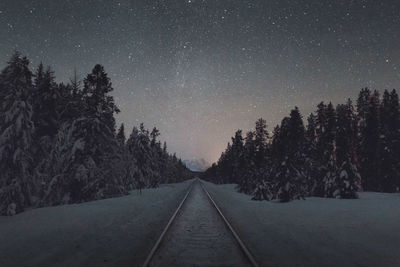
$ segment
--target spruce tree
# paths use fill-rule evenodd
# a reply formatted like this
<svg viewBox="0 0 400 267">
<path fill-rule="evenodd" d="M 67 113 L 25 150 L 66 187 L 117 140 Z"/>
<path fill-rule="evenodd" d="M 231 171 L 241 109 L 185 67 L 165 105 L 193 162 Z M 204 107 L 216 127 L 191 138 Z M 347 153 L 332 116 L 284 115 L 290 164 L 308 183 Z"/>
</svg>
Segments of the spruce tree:
<svg viewBox="0 0 400 267">
<path fill-rule="evenodd" d="M 31 149 L 34 126 L 32 119 L 32 107 L 30 101 L 30 92 L 32 89 L 32 74 L 29 68 L 29 60 L 15 52 L 7 63 L 7 65 L 2 71 L 0 75 L 0 86 L 2 90 L 2 100 L 0 107 L 0 203 L 0 215 L 13 215 L 24 210 L 24 208 L 32 204 L 32 196 L 35 190 L 34 181 L 32 181 L 32 158 Z"/>
<path fill-rule="evenodd" d="M 267 125 L 265 120 L 261 118 L 256 121 L 255 130 L 255 141 L 254 139 L 256 149 L 255 156 L 255 161 L 256 167 L 262 167 L 263 163 L 264 165 L 266 160 L 267 154 L 268 145 L 267 143 L 269 136 L 269 134 L 267 130 Z"/>
<path fill-rule="evenodd" d="M 254 131 L 248 131 L 244 140 L 243 151 L 243 158 L 242 160 L 243 168 L 240 179 L 238 181 L 238 190 L 244 193 L 249 194 L 255 189 L 254 186 L 256 182 L 255 180 L 258 176 L 255 173 L 256 170 L 255 165 L 255 155 L 256 149 L 254 139 Z"/>
<path fill-rule="evenodd" d="M 111 83 L 104 70 L 100 65 L 96 65 L 92 72 L 84 81 L 82 102 L 85 106 L 81 115 L 77 118 L 64 122 L 58 133 L 56 142 L 47 164 L 49 170 L 46 179 L 46 187 L 43 194 L 42 205 L 65 203 L 74 203 L 124 194 L 126 192 L 123 186 L 121 171 L 118 167 L 122 159 L 115 136 L 115 124 L 114 113 L 118 112 L 113 99 L 108 93 L 112 91 Z"/>
<path fill-rule="evenodd" d="M 35 74 L 35 76 L 32 97 L 34 115 L 33 118 L 36 130 L 35 131 L 36 141 L 41 144 L 42 138 L 52 139 L 56 134 L 59 127 L 59 119 L 57 107 L 61 96 L 55 79 L 54 73 L 49 66 L 45 72 L 41 62 Z M 50 143 L 52 140 L 48 140 Z"/>
<path fill-rule="evenodd" d="M 365 99 L 368 91 L 362 90 L 359 99 L 360 107 L 358 107 L 360 119 L 360 146 L 359 144 L 360 170 L 362 181 L 363 189 L 369 191 L 380 191 L 381 188 L 379 180 L 380 172 L 380 128 L 379 118 L 380 100 L 379 93 L 375 90 L 369 97 L 369 99 Z"/>
<path fill-rule="evenodd" d="M 390 93 L 385 89 L 382 99 L 380 110 L 380 157 L 381 180 L 380 178 L 381 189 L 385 192 L 393 192 L 397 191 L 399 174 L 398 171 L 399 157 L 396 152 L 398 152 L 399 138 L 399 105 L 397 93 L 394 90 Z"/>
<path fill-rule="evenodd" d="M 324 149 L 323 152 L 323 161 L 322 163 L 324 167 L 323 172 L 323 177 L 322 179 L 325 187 L 324 192 L 325 197 L 336 197 L 338 190 L 339 185 L 337 183 L 337 166 L 335 154 L 335 146 L 336 124 L 336 112 L 331 102 L 326 107 L 326 117 L 325 132 L 322 139 Z"/>
<path fill-rule="evenodd" d="M 399 191 L 400 189 L 400 112 L 399 97 L 395 89 L 393 89 L 390 94 L 390 108 L 390 113 L 392 118 L 391 129 L 392 134 L 393 133 L 392 137 L 393 155 L 393 159 L 396 164 L 395 165 L 395 176 L 396 190 Z"/>
<path fill-rule="evenodd" d="M 94 116 L 103 121 L 114 134 L 115 131 L 115 122 L 114 113 L 119 113 L 120 111 L 116 105 L 115 105 L 113 97 L 108 94 L 113 91 L 111 82 L 104 70 L 103 66 L 97 64 L 89 75 L 84 79 L 84 86 L 82 91 L 85 100 L 87 104 L 87 112 L 88 116 Z"/>
<path fill-rule="evenodd" d="M 338 105 L 336 109 L 337 113 L 336 146 L 336 161 L 338 168 L 336 180 L 336 183 L 338 187 L 337 191 L 333 195 L 334 197 L 349 198 L 356 198 L 360 183 L 360 177 L 354 159 L 355 140 L 354 139 L 356 129 L 354 121 L 355 116 L 353 107 L 350 99 L 346 104 Z"/>
<path fill-rule="evenodd" d="M 320 197 L 332 197 L 337 188 L 336 182 L 336 166 L 334 152 L 335 145 L 336 115 L 332 103 L 325 105 L 322 101 L 317 107 L 316 130 L 317 137 L 316 150 L 318 161 L 316 169 L 316 184 L 314 190 L 313 195 Z"/>
<path fill-rule="evenodd" d="M 35 169 L 34 173 L 38 180 L 43 180 L 46 171 L 44 166 L 52 149 L 55 142 L 55 137 L 62 123 L 62 120 L 59 112 L 62 112 L 64 107 L 68 103 L 69 99 L 63 99 L 64 95 L 62 95 L 68 88 L 61 86 L 56 83 L 54 73 L 49 66 L 45 71 L 42 63 L 40 63 L 34 76 L 34 82 L 32 92 L 32 98 L 33 114 L 32 119 L 35 126 L 35 131 L 33 137 L 33 149 Z"/>
<path fill-rule="evenodd" d="M 317 185 L 317 178 L 319 174 L 318 169 L 318 164 L 319 158 L 317 152 L 317 148 L 316 117 L 312 112 L 307 119 L 307 127 L 305 133 L 305 146 L 304 151 L 306 156 L 305 159 L 305 164 L 304 168 L 305 170 L 305 174 L 307 178 L 307 195 L 313 195 Z"/>
<path fill-rule="evenodd" d="M 242 130 L 237 130 L 234 137 L 232 139 L 232 151 L 231 149 L 232 157 L 231 168 L 230 183 L 237 183 L 241 180 L 240 179 L 242 176 L 245 165 L 244 164 L 244 146 L 242 134 Z"/>
<path fill-rule="evenodd" d="M 65 123 L 58 133 L 57 139 L 47 164 L 48 176 L 42 198 L 41 205 L 53 205 L 71 203 L 76 203 L 120 195 L 126 193 L 118 164 L 122 158 L 119 152 L 117 143 L 112 132 L 105 123 L 102 123 L 99 119 L 90 117 L 82 117 L 75 120 L 71 123 Z"/>
<path fill-rule="evenodd" d="M 279 146 L 281 147 L 283 159 L 276 161 L 274 167 L 272 175 L 276 181 L 275 188 L 276 195 L 275 196 L 279 201 L 286 202 L 295 199 L 302 199 L 306 194 L 306 181 L 304 171 L 304 156 L 303 152 L 304 146 L 304 137 L 305 131 L 301 115 L 298 108 L 296 107 L 291 112 L 289 118 L 286 118 L 282 121 L 279 133 L 279 139 L 280 137 Z"/>
</svg>

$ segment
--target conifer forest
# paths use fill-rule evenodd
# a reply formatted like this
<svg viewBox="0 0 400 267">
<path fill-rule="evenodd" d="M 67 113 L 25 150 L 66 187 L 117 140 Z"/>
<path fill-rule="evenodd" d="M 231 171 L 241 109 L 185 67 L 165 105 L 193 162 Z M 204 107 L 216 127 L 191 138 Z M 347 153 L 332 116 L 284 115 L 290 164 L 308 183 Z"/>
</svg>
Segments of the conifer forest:
<svg viewBox="0 0 400 267">
<path fill-rule="evenodd" d="M 355 104 L 349 99 L 344 103 L 334 107 L 332 103 L 321 102 L 307 118 L 305 123 L 299 109 L 295 107 L 287 117 L 283 118 L 280 124 L 275 126 L 271 134 L 268 130 L 266 122 L 262 117 L 255 122 L 255 131 L 248 131 L 244 137 L 241 130 L 237 131 L 217 162 L 205 172 L 204 178 L 217 183 L 236 183 L 238 191 L 252 195 L 254 200 L 277 200 L 285 202 L 310 196 L 333 198 L 357 198 L 357 192 L 361 190 L 390 193 L 399 191 L 400 183 L 400 121 L 399 98 L 396 90 L 385 90 L 381 96 L 379 91 L 362 88 Z"/>
<path fill-rule="evenodd" d="M 161 144 L 158 138 L 161 132 L 155 127 L 150 131 L 142 124 L 126 133 L 123 123 L 117 128 L 114 115 L 120 111 L 110 93 L 113 89 L 110 79 L 102 66 L 98 65 L 81 81 L 74 76 L 68 84 L 55 83 L 55 75 L 51 68 L 41 64 L 32 72 L 27 58 L 15 51 L 0 75 L 0 215 L 13 215 L 27 208 L 77 203 L 127 194 L 131 189 L 156 187 L 161 183 L 177 182 L 187 179 L 191 176 L 190 172 L 176 156 L 168 153 L 166 143 Z"/>
</svg>

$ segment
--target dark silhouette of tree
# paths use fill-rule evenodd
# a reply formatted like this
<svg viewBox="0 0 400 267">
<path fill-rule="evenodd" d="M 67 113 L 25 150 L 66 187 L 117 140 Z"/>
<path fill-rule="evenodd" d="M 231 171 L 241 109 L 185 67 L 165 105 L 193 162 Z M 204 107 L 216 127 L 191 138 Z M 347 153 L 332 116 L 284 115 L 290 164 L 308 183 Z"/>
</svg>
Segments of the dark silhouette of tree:
<svg viewBox="0 0 400 267">
<path fill-rule="evenodd" d="M 380 149 L 381 163 L 380 167 L 381 173 L 381 190 L 385 192 L 395 192 L 399 184 L 399 162 L 400 158 L 399 154 L 400 130 L 399 124 L 400 125 L 399 99 L 395 89 L 390 93 L 385 89 L 382 99 L 382 102 L 380 108 Z"/>
<path fill-rule="evenodd" d="M 332 103 L 326 104 L 322 102 L 318 104 L 316 112 L 309 115 L 306 130 L 298 107 L 292 110 L 289 117 L 283 118 L 280 125 L 275 126 L 270 143 L 265 120 L 259 119 L 256 123 L 256 129 L 247 133 L 244 141 L 238 137 L 240 132 L 236 133 L 216 164 L 212 165 L 202 177 L 220 183 L 238 183 L 237 190 L 252 195 L 255 200 L 265 200 L 278 199 L 283 202 L 308 196 L 343 198 L 357 198 L 357 193 L 362 186 L 364 190 L 374 191 L 395 192 L 399 191 L 400 183 L 400 115 L 399 98 L 395 90 L 389 92 L 385 90 L 381 103 L 378 91 L 371 92 L 368 88 L 363 88 L 360 92 L 357 102 L 357 112 L 350 99 L 334 108 Z M 236 147 L 243 147 L 243 156 L 236 152 Z M 239 177 L 234 179 L 235 175 Z"/>
<path fill-rule="evenodd" d="M 30 93 L 32 89 L 32 74 L 29 68 L 29 63 L 28 59 L 15 52 L 7 63 L 7 65 L 2 71 L 0 75 L 0 86 L 2 95 L 0 109 L 0 196 L 0 215 L 13 215 L 24 210 L 25 207 L 31 205 L 35 187 L 31 172 L 33 160 L 31 150 L 34 128 L 32 119 L 33 113 L 31 104 Z"/>
<path fill-rule="evenodd" d="M 93 116 L 103 121 L 109 128 L 113 132 L 115 132 L 115 122 L 114 113 L 119 113 L 120 111 L 116 105 L 115 105 L 113 97 L 108 94 L 113 91 L 111 82 L 104 70 L 103 66 L 97 64 L 89 75 L 84 79 L 83 95 L 87 106 L 87 112 L 88 116 Z"/>
<path fill-rule="evenodd" d="M 370 191 L 378 191 L 381 189 L 379 184 L 380 168 L 379 164 L 380 158 L 380 125 L 379 120 L 380 99 L 378 91 L 374 91 L 365 102 L 363 102 L 360 108 L 364 117 L 361 117 L 360 112 L 359 113 L 361 123 L 360 130 L 360 171 L 363 178 L 363 189 Z M 362 91 L 359 98 L 360 100 L 367 93 Z"/>
<path fill-rule="evenodd" d="M 337 113 L 336 140 L 336 160 L 338 168 L 336 182 L 337 190 L 334 194 L 333 197 L 350 198 L 356 198 L 359 188 L 361 180 L 353 155 L 356 148 L 356 140 L 354 140 L 356 130 L 354 121 L 355 119 L 354 109 L 350 100 L 346 104 L 338 105 L 336 109 Z"/>
</svg>

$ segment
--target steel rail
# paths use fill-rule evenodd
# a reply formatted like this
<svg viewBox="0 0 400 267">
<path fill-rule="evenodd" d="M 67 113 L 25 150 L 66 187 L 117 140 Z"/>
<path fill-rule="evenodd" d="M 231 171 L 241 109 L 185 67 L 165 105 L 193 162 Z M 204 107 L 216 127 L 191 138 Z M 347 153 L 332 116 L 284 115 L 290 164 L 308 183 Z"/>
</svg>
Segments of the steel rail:
<svg viewBox="0 0 400 267">
<path fill-rule="evenodd" d="M 217 205 L 201 181 L 201 186 L 204 191 L 221 217 L 228 228 L 233 235 L 239 246 L 245 255 L 246 257 L 250 262 L 253 267 L 259 267 L 259 265 L 254 258 L 247 247 L 246 247 L 244 243 L 234 229 Z"/>
<path fill-rule="evenodd" d="M 165 235 L 175 219 L 178 213 L 183 205 L 189 194 L 193 186 L 193 183 L 196 181 L 193 181 L 190 185 L 184 197 L 180 203 L 178 207 L 173 214 L 170 219 L 168 223 L 164 229 L 160 236 L 151 250 L 145 261 L 142 266 L 143 267 L 148 267 L 150 262 L 152 259 L 155 253 L 159 247 Z"/>
</svg>

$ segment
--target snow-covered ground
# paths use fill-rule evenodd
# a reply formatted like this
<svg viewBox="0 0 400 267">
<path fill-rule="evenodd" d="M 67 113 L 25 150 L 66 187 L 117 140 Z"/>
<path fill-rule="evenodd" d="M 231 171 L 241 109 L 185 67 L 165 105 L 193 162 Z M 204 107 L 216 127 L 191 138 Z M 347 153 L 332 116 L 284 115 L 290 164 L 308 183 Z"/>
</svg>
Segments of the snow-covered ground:
<svg viewBox="0 0 400 267">
<path fill-rule="evenodd" d="M 208 190 L 245 243 L 253 253 L 262 266 L 400 266 L 400 194 L 368 193 L 360 193 L 360 199 L 352 200 L 313 198 L 285 203 L 278 203 L 263 201 L 251 201 L 249 196 L 236 192 L 233 185 L 216 185 L 209 183 L 205 183 Z"/>
<path fill-rule="evenodd" d="M 137 191 L 132 191 L 130 195 L 122 197 L 71 205 L 35 209 L 10 217 L 0 217 L 0 266 L 4 267 L 13 266 L 140 266 L 176 208 L 183 197 L 191 180 L 183 183 L 163 185 L 156 189 L 145 189 L 140 196 Z"/>
</svg>

